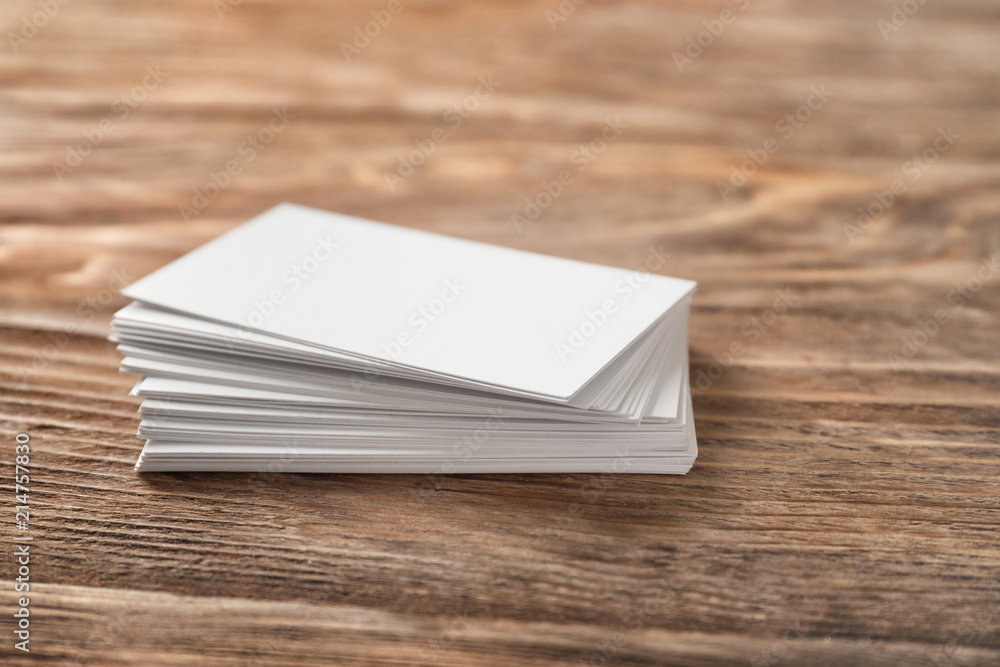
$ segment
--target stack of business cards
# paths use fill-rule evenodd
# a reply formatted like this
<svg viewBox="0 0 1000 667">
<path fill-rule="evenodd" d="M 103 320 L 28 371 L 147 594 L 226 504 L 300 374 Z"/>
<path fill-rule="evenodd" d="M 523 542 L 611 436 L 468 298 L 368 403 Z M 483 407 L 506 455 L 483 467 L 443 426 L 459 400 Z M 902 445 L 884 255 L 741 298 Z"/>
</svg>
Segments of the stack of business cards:
<svg viewBox="0 0 1000 667">
<path fill-rule="evenodd" d="M 122 371 L 143 376 L 132 393 L 143 398 L 139 436 L 147 441 L 135 467 L 142 471 L 410 472 L 439 474 L 485 472 L 603 472 L 686 473 L 697 455 L 688 377 L 687 320 L 694 283 L 634 270 L 623 270 L 492 246 L 283 203 L 128 287 L 123 294 L 135 301 L 114 315 L 112 336 L 123 355 Z"/>
</svg>

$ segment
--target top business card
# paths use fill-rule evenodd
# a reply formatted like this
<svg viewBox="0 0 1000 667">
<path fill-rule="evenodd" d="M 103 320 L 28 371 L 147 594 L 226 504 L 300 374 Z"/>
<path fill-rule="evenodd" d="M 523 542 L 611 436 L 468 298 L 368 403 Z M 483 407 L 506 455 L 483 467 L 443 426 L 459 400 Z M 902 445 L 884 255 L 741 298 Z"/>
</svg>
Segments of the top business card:
<svg viewBox="0 0 1000 667">
<path fill-rule="evenodd" d="M 423 373 L 559 400 L 569 399 L 692 292 L 695 283 L 633 270 L 612 268 L 463 240 L 283 203 L 126 288 L 123 293 L 131 299 L 200 319 L 307 344 L 342 354 Z"/>
</svg>

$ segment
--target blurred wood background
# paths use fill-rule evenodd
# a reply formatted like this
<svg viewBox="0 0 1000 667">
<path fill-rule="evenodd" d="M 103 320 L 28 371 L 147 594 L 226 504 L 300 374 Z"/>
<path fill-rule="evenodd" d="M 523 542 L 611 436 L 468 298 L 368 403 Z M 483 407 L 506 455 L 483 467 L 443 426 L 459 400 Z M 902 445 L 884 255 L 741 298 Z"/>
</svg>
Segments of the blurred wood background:
<svg viewBox="0 0 1000 667">
<path fill-rule="evenodd" d="M 186 0 L 171 2 L 8 0 L 0 7 L 0 338 L 1 452 L 5 496 L 0 661 L 6 665 L 1000 665 L 1000 359 L 1000 278 L 991 267 L 1000 249 L 1000 6 L 986 0 L 939 2 L 738 0 L 705 2 L 524 1 L 479 3 Z M 690 332 L 700 459 L 687 477 L 599 475 L 454 476 L 432 486 L 421 476 L 135 474 L 137 406 L 106 333 L 120 287 L 283 200 L 498 244 L 624 267 L 640 266 L 651 247 L 673 254 L 661 272 L 699 281 Z M 31 654 L 14 650 L 14 437 L 31 436 Z M 551 201 L 539 196 L 563 169 L 574 179 Z M 790 295 L 794 306 L 775 319 L 767 313 L 777 290 Z M 525 199 L 546 204 L 528 225 L 514 225 L 513 214 L 534 214 Z M 624 129 L 603 145 L 597 140 L 609 119 Z"/>
</svg>

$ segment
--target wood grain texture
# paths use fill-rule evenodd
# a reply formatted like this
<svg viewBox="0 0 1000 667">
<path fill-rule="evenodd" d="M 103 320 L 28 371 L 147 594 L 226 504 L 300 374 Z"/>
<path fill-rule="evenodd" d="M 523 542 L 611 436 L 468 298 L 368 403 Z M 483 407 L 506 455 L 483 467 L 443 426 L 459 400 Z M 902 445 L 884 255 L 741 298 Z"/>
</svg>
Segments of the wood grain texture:
<svg viewBox="0 0 1000 667">
<path fill-rule="evenodd" d="M 31 39 L 10 41 L 40 9 L 34 1 L 12 0 L 0 6 L 0 304 L 0 370 L 5 554 L 0 586 L 0 661 L 5 665 L 1000 665 L 1000 357 L 1000 278 L 988 268 L 1000 249 L 1000 8 L 985 0 L 925 3 L 893 24 L 893 2 L 632 2 L 588 0 L 551 28 L 558 2 L 407 3 L 349 63 L 341 49 L 387 2 L 243 1 L 221 16 L 210 0 L 147 4 L 104 0 L 66 3 Z M 106 333 L 120 288 L 282 200 L 489 242 L 623 267 L 640 267 L 654 247 L 672 255 L 661 272 L 698 281 L 690 333 L 700 458 L 687 477 L 600 475 L 381 476 L 377 475 L 135 474 L 137 409 Z M 13 444 L 18 432 L 31 434 L 32 654 L 13 650 Z M 511 220 L 564 169 L 574 180 L 520 231 Z M 734 19 L 679 71 L 674 56 L 728 8 Z M 194 216 L 181 214 L 232 160 L 241 171 Z M 446 137 L 406 179 L 387 179 L 412 150 L 434 138 Z M 774 151 L 723 199 L 718 188 L 771 140 Z M 291 120 L 251 157 L 240 145 L 266 128 L 277 108 Z M 626 127 L 592 161 L 579 154 L 615 118 Z M 447 112 L 475 93 L 481 77 L 497 82 L 465 117 Z M 899 183 L 886 210 L 859 225 L 857 208 L 874 210 Z M 793 304 L 775 319 L 767 312 L 779 291 Z M 809 120 L 780 125 L 796 111 Z"/>
</svg>

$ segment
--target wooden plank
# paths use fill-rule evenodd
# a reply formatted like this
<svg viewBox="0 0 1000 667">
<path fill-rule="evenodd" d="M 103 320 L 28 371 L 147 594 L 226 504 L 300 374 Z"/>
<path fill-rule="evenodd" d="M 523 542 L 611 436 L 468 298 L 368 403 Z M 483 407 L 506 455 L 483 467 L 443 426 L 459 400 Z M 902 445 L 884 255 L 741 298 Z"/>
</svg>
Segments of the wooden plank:
<svg viewBox="0 0 1000 667">
<path fill-rule="evenodd" d="M 247 663 L 275 665 L 374 665 L 431 664 L 461 667 L 468 664 L 553 666 L 618 662 L 631 665 L 772 663 L 882 666 L 942 662 L 958 666 L 994 664 L 995 652 L 965 646 L 942 649 L 918 642 L 805 637 L 800 623 L 793 619 L 777 637 L 755 637 L 654 628 L 647 625 L 647 618 L 658 606 L 673 604 L 669 599 L 631 609 L 612 626 L 530 620 L 522 621 L 473 618 L 463 614 L 412 616 L 341 604 L 310 604 L 125 591 L 102 588 L 47 585 L 40 590 L 45 605 L 38 610 L 65 635 L 59 651 L 46 651 L 46 658 L 76 665 L 81 652 L 93 657 L 83 662 L 111 665 L 157 664 L 172 665 L 199 664 L 209 666 Z M 213 637 L 210 650 L 191 639 L 206 634 Z M 52 644 L 44 629 L 39 640 Z M 165 656 L 162 647 L 175 649 Z"/>
</svg>

